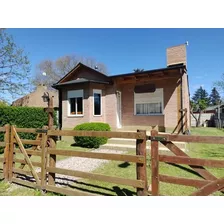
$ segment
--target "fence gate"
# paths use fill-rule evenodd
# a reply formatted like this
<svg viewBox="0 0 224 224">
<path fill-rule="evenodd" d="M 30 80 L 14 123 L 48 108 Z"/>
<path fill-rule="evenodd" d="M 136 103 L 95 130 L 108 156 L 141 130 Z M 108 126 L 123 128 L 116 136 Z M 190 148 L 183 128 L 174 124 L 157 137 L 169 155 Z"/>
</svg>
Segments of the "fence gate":
<svg viewBox="0 0 224 224">
<path fill-rule="evenodd" d="M 37 135 L 36 140 L 29 140 L 21 139 L 18 132 L 27 132 L 28 129 L 31 134 L 38 131 L 34 129 L 30 129 L 16 128 L 15 126 L 11 126 L 11 130 L 10 145 L 8 152 L 8 162 L 7 160 L 8 168 L 8 181 L 11 182 L 16 183 L 35 188 L 44 190 L 46 183 L 46 155 L 47 133 L 42 130 L 43 133 Z M 40 158 L 40 162 L 35 162 L 31 160 L 32 155 Z M 28 145 L 26 144 L 33 145 L 30 149 L 25 149 L 24 145 Z M 15 144 L 19 146 L 16 150 Z"/>
</svg>

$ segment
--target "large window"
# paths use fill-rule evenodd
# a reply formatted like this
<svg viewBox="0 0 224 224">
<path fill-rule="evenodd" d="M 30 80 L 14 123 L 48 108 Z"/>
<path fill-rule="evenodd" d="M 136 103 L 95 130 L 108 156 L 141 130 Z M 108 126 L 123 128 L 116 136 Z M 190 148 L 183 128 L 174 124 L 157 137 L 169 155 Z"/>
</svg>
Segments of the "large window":
<svg viewBox="0 0 224 224">
<path fill-rule="evenodd" d="M 158 115 L 163 114 L 163 89 L 159 88 L 161 89 L 156 89 L 156 91 L 152 93 L 134 93 L 135 109 L 135 115 Z"/>
<path fill-rule="evenodd" d="M 71 90 L 73 91 L 68 91 L 68 115 L 71 116 L 78 116 L 83 115 L 83 90 Z"/>
<path fill-rule="evenodd" d="M 93 115 L 96 116 L 101 116 L 102 114 L 102 90 L 93 90 Z"/>
</svg>

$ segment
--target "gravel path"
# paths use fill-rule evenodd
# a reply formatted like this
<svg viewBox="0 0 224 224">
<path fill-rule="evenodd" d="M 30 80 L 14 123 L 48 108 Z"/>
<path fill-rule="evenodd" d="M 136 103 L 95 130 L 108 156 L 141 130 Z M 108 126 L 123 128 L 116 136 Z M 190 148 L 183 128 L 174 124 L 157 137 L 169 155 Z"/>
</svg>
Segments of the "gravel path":
<svg viewBox="0 0 224 224">
<path fill-rule="evenodd" d="M 56 167 L 59 168 L 74 170 L 86 172 L 91 172 L 96 169 L 102 165 L 107 163 L 111 161 L 109 160 L 96 159 L 77 157 L 72 157 L 62 160 L 56 162 Z M 66 185 L 73 184 L 71 183 L 75 180 L 82 179 L 78 177 L 74 177 L 60 174 L 56 174 L 55 182 L 56 186 Z M 101 149 L 95 149 L 90 152 L 108 153 L 117 154 L 123 154 L 127 151 L 122 150 L 122 151 L 117 150 Z M 37 168 L 36 171 L 39 172 L 41 171 L 40 168 Z M 30 179 L 33 179 L 34 181 L 33 177 Z"/>
<path fill-rule="evenodd" d="M 72 157 L 56 162 L 56 167 L 59 168 L 69 169 L 74 170 L 86 172 L 91 172 L 102 165 L 111 161 L 109 160 L 96 159 L 86 158 L 75 157 Z M 58 174 L 56 174 L 56 185 L 67 184 L 71 184 L 73 180 L 81 179 L 78 177 L 74 177 Z M 92 152 L 108 153 L 119 154 L 123 154 L 126 152 L 124 151 L 113 150 L 101 149 L 92 150 Z"/>
</svg>

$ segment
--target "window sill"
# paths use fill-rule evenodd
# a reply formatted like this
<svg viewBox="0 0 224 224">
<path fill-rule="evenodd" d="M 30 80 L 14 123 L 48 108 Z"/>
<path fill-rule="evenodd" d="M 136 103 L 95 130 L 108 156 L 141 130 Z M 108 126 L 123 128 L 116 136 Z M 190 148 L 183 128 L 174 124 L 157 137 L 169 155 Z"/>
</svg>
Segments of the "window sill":
<svg viewBox="0 0 224 224">
<path fill-rule="evenodd" d="M 102 117 L 102 115 L 92 115 L 95 117 Z"/>
<path fill-rule="evenodd" d="M 84 117 L 84 115 L 69 115 L 66 117 Z"/>
<path fill-rule="evenodd" d="M 134 116 L 164 116 L 164 114 L 134 114 Z"/>
</svg>

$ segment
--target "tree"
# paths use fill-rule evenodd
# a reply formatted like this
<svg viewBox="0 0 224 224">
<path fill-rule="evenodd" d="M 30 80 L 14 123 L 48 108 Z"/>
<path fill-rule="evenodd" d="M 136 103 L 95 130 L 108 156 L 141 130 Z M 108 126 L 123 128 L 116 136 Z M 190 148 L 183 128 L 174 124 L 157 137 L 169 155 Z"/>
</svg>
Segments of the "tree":
<svg viewBox="0 0 224 224">
<path fill-rule="evenodd" d="M 135 73 L 142 72 L 145 70 L 143 69 L 135 68 L 137 69 L 133 69 L 133 70 Z"/>
<path fill-rule="evenodd" d="M 11 95 L 12 97 L 16 97 L 17 95 L 21 95 L 25 93 L 25 90 L 28 90 L 27 86 L 29 82 L 29 74 L 30 68 L 29 61 L 27 57 L 24 53 L 24 51 L 15 44 L 13 39 L 12 36 L 8 35 L 6 31 L 6 29 L 0 29 L 0 96 L 1 94 L 0 100 L 4 100 Z"/>
<path fill-rule="evenodd" d="M 97 62 L 92 58 L 85 58 L 74 55 L 67 55 L 54 60 L 45 60 L 38 64 L 36 68 L 36 73 L 33 79 L 33 83 L 36 87 L 40 84 L 44 84 L 49 87 L 50 87 L 55 83 L 58 81 L 70 71 L 80 62 L 94 69 L 97 67 L 97 71 L 99 71 L 105 74 L 107 74 L 107 70 L 106 66 L 102 63 Z M 42 75 L 46 73 L 46 76 Z"/>
<path fill-rule="evenodd" d="M 221 77 L 221 80 L 215 82 L 214 85 L 214 86 L 218 88 L 218 90 L 224 92 L 224 72 Z"/>
<path fill-rule="evenodd" d="M 221 98 L 219 93 L 214 86 L 209 97 L 210 105 L 215 106 L 215 105 L 219 105 L 221 101 Z"/>
<path fill-rule="evenodd" d="M 196 127 L 200 126 L 201 113 L 206 109 L 209 104 L 208 92 L 201 87 L 198 89 L 197 89 L 192 98 L 191 105 L 191 113 L 194 118 L 195 118 L 196 122 Z M 193 111 L 198 112 L 199 112 L 199 116 L 197 118 L 193 113 Z"/>
</svg>

